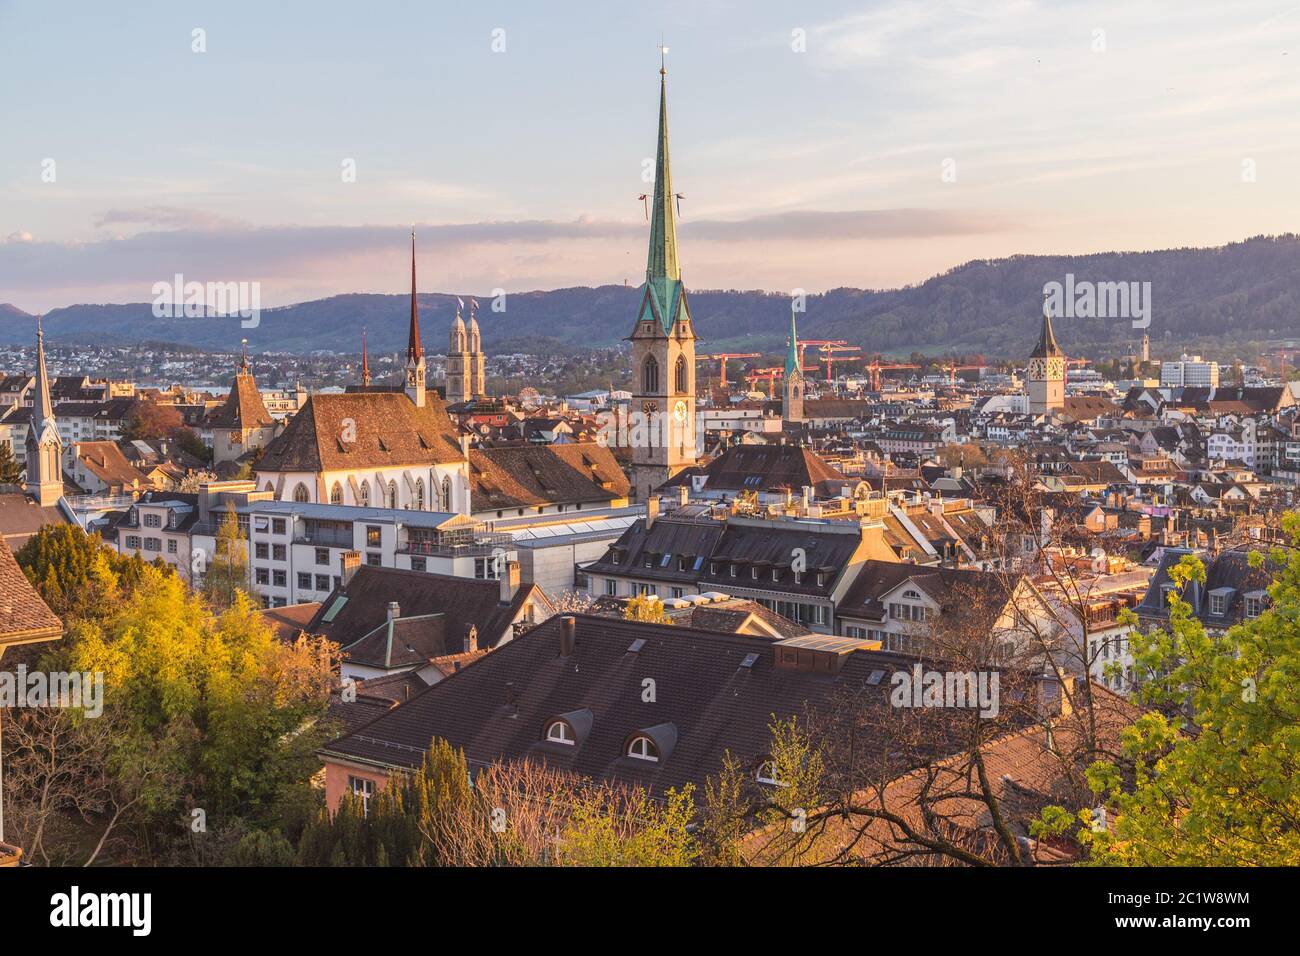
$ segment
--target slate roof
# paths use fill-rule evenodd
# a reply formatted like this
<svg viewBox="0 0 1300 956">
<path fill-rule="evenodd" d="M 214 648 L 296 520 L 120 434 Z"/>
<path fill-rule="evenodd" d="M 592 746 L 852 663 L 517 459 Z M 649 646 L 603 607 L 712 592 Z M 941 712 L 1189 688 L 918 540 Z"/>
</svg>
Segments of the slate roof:
<svg viewBox="0 0 1300 956">
<path fill-rule="evenodd" d="M 562 445 L 523 445 L 476 449 L 470 451 L 470 476 L 473 511 L 579 503 L 606 503 L 629 496 L 630 485 L 623 471 L 608 448 L 591 443 L 575 443 Z"/>
<path fill-rule="evenodd" d="M 713 519 L 679 519 L 670 514 L 656 519 L 647 532 L 644 518 L 639 519 L 625 530 L 600 559 L 587 567 L 587 573 L 619 574 L 672 583 L 693 583 L 699 579 L 724 530 L 724 523 Z M 647 556 L 651 566 L 646 566 Z"/>
<path fill-rule="evenodd" d="M 657 794 L 692 782 L 699 788 L 720 769 L 726 751 L 754 768 L 769 752 L 771 719 L 801 718 L 843 692 L 856 691 L 861 705 L 888 708 L 889 672 L 911 668 L 917 658 L 877 651 L 856 651 L 846 654 L 842 669 L 834 675 L 776 667 L 774 639 L 576 615 L 576 642 L 571 656 L 560 656 L 560 617 L 553 618 L 353 732 L 323 747 L 322 755 L 398 768 L 416 768 L 434 736 L 464 750 L 472 767 L 506 759 L 528 758 L 586 776 L 642 785 Z M 553 718 L 582 711 L 590 712 L 590 725 L 577 747 L 545 742 L 545 729 Z M 650 730 L 664 743 L 658 763 L 625 756 L 630 737 Z M 861 742 L 885 756 L 891 741 L 881 738 Z M 655 680 L 655 702 L 643 701 L 643 680 Z"/>
<path fill-rule="evenodd" d="M 836 615 L 877 622 L 885 620 L 887 609 L 882 598 L 909 579 L 948 610 L 979 608 L 979 613 L 997 615 L 1009 600 L 1008 582 L 1002 575 L 990 572 L 869 560 L 864 565 L 836 609 Z"/>
<path fill-rule="evenodd" d="M 1204 554 L 1199 555 L 1206 566 L 1206 581 L 1204 587 L 1191 581 L 1180 597 L 1192 605 L 1194 615 L 1209 627 L 1224 629 L 1242 621 L 1245 616 L 1245 595 L 1250 592 L 1266 590 L 1273 580 L 1269 561 L 1259 568 L 1250 567 L 1248 547 L 1222 551 L 1210 559 Z M 1168 620 L 1168 606 L 1163 587 L 1171 582 L 1169 569 L 1178 564 L 1182 557 L 1194 552 L 1184 548 L 1168 548 L 1164 552 L 1156 572 L 1151 578 L 1148 588 L 1136 610 L 1138 616 L 1149 622 L 1158 624 Z M 1222 613 L 1214 613 L 1211 595 L 1220 590 L 1224 599 Z"/>
<path fill-rule="evenodd" d="M 811 525 L 805 529 L 764 522 L 749 523 L 733 521 L 728 523 L 710 559 L 704 564 L 700 578 L 700 588 L 727 591 L 729 587 L 736 588 L 775 590 L 800 595 L 827 597 L 833 590 L 840 575 L 861 543 L 860 533 L 846 534 L 821 529 Z M 792 564 L 796 549 L 802 550 L 807 565 L 801 579 L 796 583 Z M 817 585 L 818 571 L 824 572 L 824 584 Z M 751 568 L 759 567 L 758 579 L 753 578 Z M 730 576 L 733 563 L 738 566 L 736 577 Z M 778 569 L 777 580 L 772 580 L 772 568 Z M 715 574 L 711 568 L 715 562 L 718 566 Z"/>
<path fill-rule="evenodd" d="M 426 405 L 420 408 L 403 393 L 367 392 L 312 395 L 283 431 L 267 447 L 258 467 L 258 472 L 318 472 L 457 462 L 463 460 L 457 433 L 441 401 L 433 393 L 426 396 Z M 344 435 L 355 434 L 355 441 L 345 442 Z"/>
<path fill-rule="evenodd" d="M 736 445 L 728 449 L 701 470 L 708 478 L 705 488 L 711 491 L 749 491 L 772 492 L 789 489 L 797 492 L 805 486 L 817 487 L 825 483 L 845 484 L 851 482 L 842 474 L 804 446 L 788 445 Z M 690 476 L 678 474 L 661 486 L 690 485 Z"/>
</svg>

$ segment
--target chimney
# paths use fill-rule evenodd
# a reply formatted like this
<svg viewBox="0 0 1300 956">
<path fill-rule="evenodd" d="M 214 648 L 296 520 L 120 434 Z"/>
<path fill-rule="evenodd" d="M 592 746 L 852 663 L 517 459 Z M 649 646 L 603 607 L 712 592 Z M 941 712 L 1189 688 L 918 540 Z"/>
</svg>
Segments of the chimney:
<svg viewBox="0 0 1300 956">
<path fill-rule="evenodd" d="M 1070 698 L 1074 690 L 1074 675 L 1047 672 L 1038 677 L 1038 704 L 1039 716 L 1044 718 L 1059 717 L 1068 717 L 1072 710 Z"/>
<path fill-rule="evenodd" d="M 507 561 L 500 578 L 500 603 L 509 605 L 514 599 L 520 587 L 520 565 L 518 561 Z"/>
<path fill-rule="evenodd" d="M 462 455 L 465 459 L 468 459 L 470 448 L 470 438 L 468 435 L 462 434 L 459 439 Z"/>
<path fill-rule="evenodd" d="M 345 589 L 361 565 L 361 555 L 359 551 L 351 550 L 342 553 L 340 560 L 341 562 L 341 584 Z"/>
<path fill-rule="evenodd" d="M 572 655 L 576 642 L 576 618 L 571 615 L 561 617 L 559 626 L 560 636 L 560 657 L 568 657 Z"/>
<path fill-rule="evenodd" d="M 659 512 L 659 497 L 652 493 L 647 495 L 645 526 L 647 531 L 651 528 Z"/>
<path fill-rule="evenodd" d="M 400 606 L 398 602 L 394 601 L 389 601 L 387 608 L 387 620 L 390 622 L 399 618 L 400 616 Z"/>
<path fill-rule="evenodd" d="M 685 507 L 689 502 L 689 487 L 684 484 L 678 487 L 678 506 Z"/>
<path fill-rule="evenodd" d="M 812 486 L 808 486 L 804 485 L 802 489 L 802 503 L 805 510 L 809 507 L 812 501 L 814 490 Z"/>
<path fill-rule="evenodd" d="M 478 647 L 477 634 L 477 627 L 471 623 L 467 628 L 463 643 L 463 652 L 468 653 L 477 651 Z"/>
</svg>

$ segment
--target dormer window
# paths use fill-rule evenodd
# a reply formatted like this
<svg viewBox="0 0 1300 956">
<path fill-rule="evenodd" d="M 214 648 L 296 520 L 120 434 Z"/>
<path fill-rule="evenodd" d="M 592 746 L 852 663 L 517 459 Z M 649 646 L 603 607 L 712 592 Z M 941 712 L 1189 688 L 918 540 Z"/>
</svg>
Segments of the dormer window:
<svg viewBox="0 0 1300 956">
<path fill-rule="evenodd" d="M 571 746 L 575 745 L 576 741 L 572 729 L 567 722 L 560 720 L 554 720 L 547 728 L 546 739 L 550 742 Z"/>
<path fill-rule="evenodd" d="M 730 576 L 734 578 L 738 576 L 738 569 L 739 565 L 733 562 L 730 566 Z"/>
<path fill-rule="evenodd" d="M 627 749 L 627 756 L 650 762 L 658 762 L 660 758 L 658 747 L 648 736 L 639 735 L 632 738 Z"/>
<path fill-rule="evenodd" d="M 1210 600 L 1210 612 L 1215 615 L 1223 615 L 1226 601 L 1224 595 L 1220 594 L 1212 594 Z"/>
</svg>

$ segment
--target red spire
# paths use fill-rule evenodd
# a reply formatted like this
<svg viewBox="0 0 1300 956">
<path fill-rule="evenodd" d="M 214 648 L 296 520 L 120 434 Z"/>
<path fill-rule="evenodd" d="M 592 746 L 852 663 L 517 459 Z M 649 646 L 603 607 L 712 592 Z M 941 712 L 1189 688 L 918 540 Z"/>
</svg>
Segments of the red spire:
<svg viewBox="0 0 1300 956">
<path fill-rule="evenodd" d="M 411 233 L 411 301 L 410 324 L 408 340 L 408 362 L 415 362 L 424 357 L 420 340 L 416 294 L 415 236 L 414 226 Z"/>
<path fill-rule="evenodd" d="M 368 357 L 366 341 L 366 330 L 363 328 L 363 350 L 362 371 L 361 369 L 363 387 L 368 387 L 371 379 L 368 363 Z"/>
</svg>

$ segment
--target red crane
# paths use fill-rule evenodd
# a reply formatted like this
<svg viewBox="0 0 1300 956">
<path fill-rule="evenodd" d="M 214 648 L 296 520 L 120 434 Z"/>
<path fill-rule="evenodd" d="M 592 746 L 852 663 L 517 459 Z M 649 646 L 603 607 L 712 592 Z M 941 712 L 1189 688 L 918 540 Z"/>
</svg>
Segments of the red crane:
<svg viewBox="0 0 1300 956">
<path fill-rule="evenodd" d="M 878 358 L 873 358 L 867 369 L 871 391 L 879 392 L 881 387 L 881 372 L 886 370 L 905 369 L 919 369 L 920 365 L 903 363 L 881 363 Z"/>
<path fill-rule="evenodd" d="M 727 375 L 727 360 L 732 359 L 754 358 L 761 357 L 761 353 L 713 353 L 713 354 L 696 355 L 696 361 L 702 361 L 719 360 L 720 366 L 720 385 L 725 388 L 728 384 Z"/>
<path fill-rule="evenodd" d="M 768 383 L 767 396 L 772 398 L 775 381 L 783 379 L 784 375 L 784 366 L 752 369 L 744 376 L 752 386 L 758 380 L 766 379 Z M 818 366 L 802 366 L 803 371 L 815 371 Z"/>
<path fill-rule="evenodd" d="M 799 340 L 798 344 L 799 352 L 799 359 L 801 366 L 804 361 L 804 354 L 807 347 L 842 346 L 848 345 L 845 340 Z"/>
<path fill-rule="evenodd" d="M 948 373 L 949 381 L 949 385 L 955 387 L 956 381 L 956 373 L 959 371 L 983 369 L 989 367 L 983 364 L 965 364 L 961 365 L 951 365 L 943 366 L 942 370 Z"/>
<path fill-rule="evenodd" d="M 823 360 L 826 365 L 826 382 L 829 386 L 833 381 L 833 363 L 837 361 L 851 361 L 861 357 L 853 356 L 845 356 L 841 359 L 834 354 L 838 352 L 860 352 L 861 348 L 856 346 L 825 344 L 819 349 L 823 354 Z"/>
</svg>

